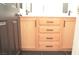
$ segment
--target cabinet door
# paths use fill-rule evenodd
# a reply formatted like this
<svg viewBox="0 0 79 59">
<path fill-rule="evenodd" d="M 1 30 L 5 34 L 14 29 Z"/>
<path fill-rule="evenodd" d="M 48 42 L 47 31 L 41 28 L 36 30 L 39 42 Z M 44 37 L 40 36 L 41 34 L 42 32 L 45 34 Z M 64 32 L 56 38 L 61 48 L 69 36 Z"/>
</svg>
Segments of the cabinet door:
<svg viewBox="0 0 79 59">
<path fill-rule="evenodd" d="M 8 53 L 11 53 L 13 51 L 15 51 L 15 43 L 14 30 L 12 20 L 8 20 L 7 24 L 8 23 L 7 27 L 8 25 L 8 38 L 9 42 L 8 40 L 9 45 L 9 49 L 7 50 L 11 51 Z"/>
<path fill-rule="evenodd" d="M 35 20 L 34 19 L 36 18 L 21 18 L 20 24 L 21 28 L 21 46 L 23 49 L 30 48 L 35 48 Z"/>
<path fill-rule="evenodd" d="M 5 20 L 0 20 L 0 54 L 7 54 L 8 52 L 9 45 L 8 47 L 9 44 L 8 43 L 8 34 L 7 21 Z"/>
<path fill-rule="evenodd" d="M 9 39 L 8 37 L 9 41 L 8 44 L 9 42 L 9 51 L 12 52 L 20 50 L 19 49 L 19 37 L 18 32 L 19 34 L 18 27 L 18 21 L 14 19 L 15 20 L 8 20 L 8 35 Z"/>
<path fill-rule="evenodd" d="M 72 47 L 74 36 L 75 23 L 75 21 L 69 21 L 71 22 L 66 21 L 65 24 L 63 36 L 63 48 L 71 49 Z"/>
<path fill-rule="evenodd" d="M 15 51 L 19 51 L 20 47 L 20 43 L 19 32 L 19 27 L 18 20 L 14 20 L 12 21 L 13 27 L 13 33 L 14 39 Z"/>
<path fill-rule="evenodd" d="M 19 40 L 18 36 L 19 38 L 18 33 L 18 22 L 15 20 L 0 20 L 0 48 L 1 54 L 11 54 L 17 52 L 19 49 L 19 44 L 18 41 L 19 43 L 18 39 Z"/>
</svg>

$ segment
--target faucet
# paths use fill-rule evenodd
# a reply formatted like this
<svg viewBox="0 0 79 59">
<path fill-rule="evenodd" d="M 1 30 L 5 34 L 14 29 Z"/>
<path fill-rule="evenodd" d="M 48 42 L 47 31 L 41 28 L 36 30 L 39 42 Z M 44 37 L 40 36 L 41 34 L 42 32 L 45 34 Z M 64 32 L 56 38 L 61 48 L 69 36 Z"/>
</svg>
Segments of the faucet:
<svg viewBox="0 0 79 59">
<path fill-rule="evenodd" d="M 68 16 L 72 15 L 71 14 L 71 10 L 68 11 Z"/>
</svg>

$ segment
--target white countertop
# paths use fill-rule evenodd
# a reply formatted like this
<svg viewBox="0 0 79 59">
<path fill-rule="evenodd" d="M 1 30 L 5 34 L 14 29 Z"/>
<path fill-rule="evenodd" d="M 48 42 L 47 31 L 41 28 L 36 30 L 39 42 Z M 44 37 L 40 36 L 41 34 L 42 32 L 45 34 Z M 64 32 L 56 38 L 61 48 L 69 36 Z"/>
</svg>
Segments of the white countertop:
<svg viewBox="0 0 79 59">
<path fill-rule="evenodd" d="M 75 16 L 29 16 L 25 15 L 22 17 L 77 17 Z"/>
<path fill-rule="evenodd" d="M 21 15 L 24 16 L 28 16 L 28 17 L 30 16 L 34 17 L 32 16 L 37 17 L 35 16 L 39 17 L 37 16 L 42 17 L 76 17 L 76 15 L 71 15 L 69 16 L 66 14 L 54 15 L 34 15 L 31 14 L 27 15 Z"/>
</svg>

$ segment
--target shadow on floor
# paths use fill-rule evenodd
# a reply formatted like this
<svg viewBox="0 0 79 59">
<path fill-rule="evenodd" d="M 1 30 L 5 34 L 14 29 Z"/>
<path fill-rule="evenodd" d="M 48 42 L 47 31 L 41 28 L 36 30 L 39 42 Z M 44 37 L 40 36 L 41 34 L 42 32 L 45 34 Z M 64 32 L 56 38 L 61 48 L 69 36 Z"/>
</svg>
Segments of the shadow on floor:
<svg viewBox="0 0 79 59">
<path fill-rule="evenodd" d="M 71 51 L 23 51 L 19 54 L 22 55 L 71 55 Z"/>
</svg>

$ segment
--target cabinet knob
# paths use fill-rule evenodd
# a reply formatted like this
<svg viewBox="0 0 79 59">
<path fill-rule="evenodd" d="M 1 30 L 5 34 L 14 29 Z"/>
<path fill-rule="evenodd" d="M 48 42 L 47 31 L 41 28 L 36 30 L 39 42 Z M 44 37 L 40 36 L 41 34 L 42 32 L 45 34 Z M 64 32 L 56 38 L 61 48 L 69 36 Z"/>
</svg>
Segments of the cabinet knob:
<svg viewBox="0 0 79 59">
<path fill-rule="evenodd" d="M 64 28 L 65 26 L 65 20 L 64 22 Z"/>
<path fill-rule="evenodd" d="M 37 27 L 37 23 L 35 19 L 35 27 Z"/>
<path fill-rule="evenodd" d="M 48 37 L 45 39 L 54 39 L 52 37 Z"/>
<path fill-rule="evenodd" d="M 6 25 L 6 22 L 0 22 L 0 26 Z"/>
<path fill-rule="evenodd" d="M 55 23 L 52 21 L 47 21 L 47 23 Z"/>
<path fill-rule="evenodd" d="M 47 29 L 47 31 L 53 31 L 53 29 Z"/>
<path fill-rule="evenodd" d="M 52 45 L 48 45 L 45 47 L 54 47 Z"/>
<path fill-rule="evenodd" d="M 13 21 L 13 23 L 17 23 L 17 21 Z"/>
</svg>

